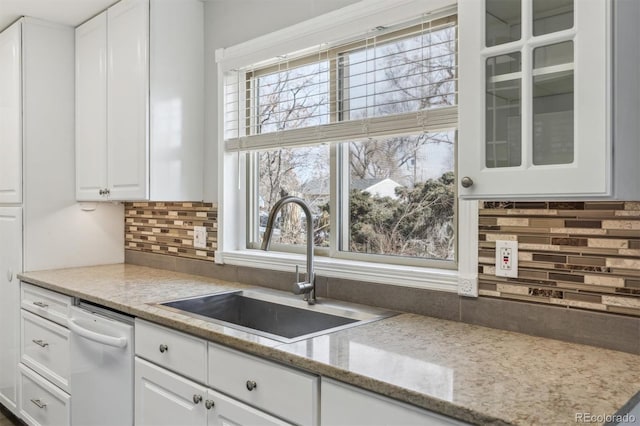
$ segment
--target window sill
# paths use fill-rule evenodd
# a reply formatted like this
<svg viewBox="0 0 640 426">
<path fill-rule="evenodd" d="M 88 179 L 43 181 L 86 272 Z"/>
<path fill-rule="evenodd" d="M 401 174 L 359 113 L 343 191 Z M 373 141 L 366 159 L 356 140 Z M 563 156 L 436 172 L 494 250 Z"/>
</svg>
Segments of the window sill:
<svg viewBox="0 0 640 426">
<path fill-rule="evenodd" d="M 315 257 L 314 264 L 316 274 L 321 276 L 418 288 L 450 292 L 458 292 L 458 271 L 452 270 L 385 264 L 331 258 Z M 257 250 L 239 250 L 235 251 L 216 252 L 216 261 L 232 265 L 281 271 L 295 271 L 295 266 L 298 265 L 302 273 L 306 266 L 306 256 L 298 254 L 277 252 L 268 252 Z"/>
</svg>

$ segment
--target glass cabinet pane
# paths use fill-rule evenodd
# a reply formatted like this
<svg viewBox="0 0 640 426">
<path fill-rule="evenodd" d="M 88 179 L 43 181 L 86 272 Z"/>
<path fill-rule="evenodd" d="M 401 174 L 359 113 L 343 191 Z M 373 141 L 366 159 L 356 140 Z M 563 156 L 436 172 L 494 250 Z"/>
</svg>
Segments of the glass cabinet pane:
<svg viewBox="0 0 640 426">
<path fill-rule="evenodd" d="M 501 167 L 512 167 L 521 165 L 521 89 L 522 85 L 521 70 L 521 55 L 519 51 L 509 54 L 496 56 L 488 58 L 486 62 L 486 147 L 486 167 L 492 168 Z"/>
<path fill-rule="evenodd" d="M 569 41 L 534 49 L 533 56 L 533 165 L 565 164 L 574 162 L 574 83 L 573 60 L 573 41 Z"/>
<path fill-rule="evenodd" d="M 568 29 L 573 27 L 574 15 L 574 0 L 533 0 L 532 8 L 533 18 L 533 35 L 537 36 L 550 33 Z"/>
<path fill-rule="evenodd" d="M 493 46 L 510 42 L 520 40 L 521 36 L 521 11 L 522 13 L 521 1 L 517 0 L 485 0 L 485 23 L 486 31 L 485 38 L 487 47 Z"/>
</svg>

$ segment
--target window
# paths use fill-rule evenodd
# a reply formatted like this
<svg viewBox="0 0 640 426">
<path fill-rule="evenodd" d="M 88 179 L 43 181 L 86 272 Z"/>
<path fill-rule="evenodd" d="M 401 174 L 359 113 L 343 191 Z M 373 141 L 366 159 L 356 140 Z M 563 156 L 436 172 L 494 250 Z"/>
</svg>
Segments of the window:
<svg viewBox="0 0 640 426">
<path fill-rule="evenodd" d="M 455 15 L 441 14 L 438 18 L 385 28 L 377 28 L 374 35 L 340 43 L 331 43 L 227 72 L 224 85 L 225 151 L 229 154 L 243 155 L 246 162 L 247 248 L 259 248 L 269 212 L 276 201 L 286 195 L 299 196 L 308 202 L 313 213 L 314 243 L 319 254 L 337 258 L 395 263 L 454 267 L 456 259 L 456 184 L 455 169 L 457 110 L 457 31 Z M 296 205 L 286 205 L 276 220 L 272 250 L 303 251 L 306 235 L 304 216 Z"/>
<path fill-rule="evenodd" d="M 345 190 L 343 203 L 348 219 L 344 221 L 341 250 L 346 252 L 376 254 L 451 261 L 455 259 L 455 197 L 454 148 L 455 132 L 440 132 L 348 143 L 348 186 Z"/>
<path fill-rule="evenodd" d="M 270 206 L 284 194 L 297 194 L 312 204 L 316 271 L 321 276 L 456 292 L 461 286 L 467 294 L 477 288 L 477 201 L 456 200 L 457 90 L 457 12 L 455 0 L 399 0 L 395 2 L 360 2 L 238 45 L 216 51 L 218 83 L 219 138 L 218 153 L 219 227 L 216 256 L 217 263 L 291 272 L 304 264 L 305 224 L 295 206 L 280 213 L 270 252 L 258 250 Z"/>
</svg>

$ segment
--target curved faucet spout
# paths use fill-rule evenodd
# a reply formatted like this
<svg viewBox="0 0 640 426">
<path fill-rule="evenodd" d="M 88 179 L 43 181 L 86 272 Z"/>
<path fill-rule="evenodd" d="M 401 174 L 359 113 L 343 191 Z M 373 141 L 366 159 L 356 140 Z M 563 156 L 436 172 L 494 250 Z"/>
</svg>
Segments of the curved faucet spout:
<svg viewBox="0 0 640 426">
<path fill-rule="evenodd" d="M 272 208 L 269 214 L 262 242 L 261 249 L 266 251 L 269 249 L 273 231 L 273 227 L 277 214 L 284 205 L 292 203 L 299 205 L 302 209 L 306 217 L 306 261 L 307 265 L 306 282 L 294 282 L 293 291 L 296 294 L 305 293 L 304 299 L 310 304 L 316 303 L 315 288 L 315 281 L 313 261 L 314 261 L 313 245 L 313 224 L 311 211 L 308 205 L 303 199 L 293 196 L 286 196 L 277 201 Z"/>
</svg>

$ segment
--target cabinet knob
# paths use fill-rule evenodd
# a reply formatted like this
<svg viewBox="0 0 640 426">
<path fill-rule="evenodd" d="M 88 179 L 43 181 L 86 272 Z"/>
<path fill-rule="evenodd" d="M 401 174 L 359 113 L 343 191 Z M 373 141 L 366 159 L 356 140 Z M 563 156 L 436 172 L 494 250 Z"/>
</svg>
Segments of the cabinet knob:
<svg viewBox="0 0 640 426">
<path fill-rule="evenodd" d="M 250 391 L 251 391 L 257 388 L 257 384 L 256 382 L 251 380 L 247 380 L 246 384 L 246 388 Z"/>
<path fill-rule="evenodd" d="M 165 344 L 161 344 L 159 347 L 159 351 L 162 353 L 167 352 L 168 350 L 168 346 Z"/>
<path fill-rule="evenodd" d="M 208 410 L 214 407 L 215 405 L 214 401 L 210 400 L 206 400 L 205 402 L 205 406 Z"/>
<path fill-rule="evenodd" d="M 462 187 L 467 188 L 471 187 L 474 183 L 473 180 L 469 177 L 466 176 L 461 179 L 461 183 Z"/>
<path fill-rule="evenodd" d="M 203 398 L 201 395 L 195 394 L 193 396 L 193 400 L 194 404 L 197 404 L 201 402 Z"/>
</svg>

